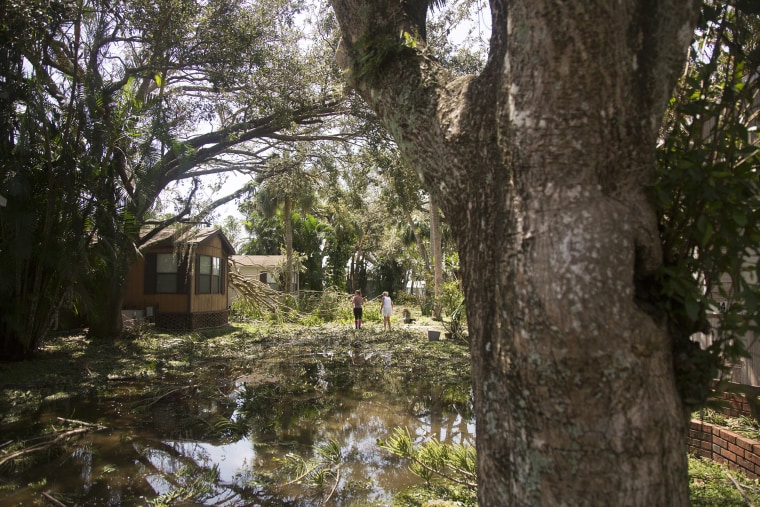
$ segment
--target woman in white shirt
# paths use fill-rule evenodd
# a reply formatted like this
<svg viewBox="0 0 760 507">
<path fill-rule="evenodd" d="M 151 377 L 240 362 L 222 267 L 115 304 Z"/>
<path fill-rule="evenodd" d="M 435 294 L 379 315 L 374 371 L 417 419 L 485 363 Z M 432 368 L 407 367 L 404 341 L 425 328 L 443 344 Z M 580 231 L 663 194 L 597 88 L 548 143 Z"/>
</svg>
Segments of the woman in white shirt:
<svg viewBox="0 0 760 507">
<path fill-rule="evenodd" d="M 383 317 L 383 321 L 384 329 L 391 330 L 391 321 L 390 321 L 393 311 L 393 306 L 391 298 L 388 296 L 388 292 L 384 291 L 382 294 L 381 305 L 381 313 Z"/>
</svg>

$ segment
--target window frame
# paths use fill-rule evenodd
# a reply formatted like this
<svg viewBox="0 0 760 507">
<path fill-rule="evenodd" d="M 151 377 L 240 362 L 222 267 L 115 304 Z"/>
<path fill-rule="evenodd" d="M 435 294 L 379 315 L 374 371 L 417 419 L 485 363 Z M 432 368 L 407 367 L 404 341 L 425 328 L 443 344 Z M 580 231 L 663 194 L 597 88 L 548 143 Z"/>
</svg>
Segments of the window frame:
<svg viewBox="0 0 760 507">
<path fill-rule="evenodd" d="M 196 260 L 196 294 L 224 294 L 224 267 L 223 258 L 210 255 L 198 254 Z"/>
<path fill-rule="evenodd" d="M 172 253 L 156 253 L 155 289 L 156 294 L 175 294 L 179 293 L 178 289 L 179 259 Z M 171 259 L 171 263 L 163 262 L 161 260 Z M 165 269 L 172 266 L 173 270 Z"/>
</svg>

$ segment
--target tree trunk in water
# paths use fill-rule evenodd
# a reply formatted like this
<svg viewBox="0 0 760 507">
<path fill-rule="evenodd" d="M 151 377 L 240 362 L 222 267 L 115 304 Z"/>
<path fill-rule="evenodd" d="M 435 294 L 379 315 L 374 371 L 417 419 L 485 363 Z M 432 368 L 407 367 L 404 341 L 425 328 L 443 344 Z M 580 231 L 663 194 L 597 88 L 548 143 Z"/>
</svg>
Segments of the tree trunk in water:
<svg viewBox="0 0 760 507">
<path fill-rule="evenodd" d="M 644 191 L 653 180 L 655 143 L 660 119 L 684 60 L 699 5 L 690 0 L 551 2 L 543 0 L 491 1 L 493 31 L 488 63 L 482 75 L 452 78 L 428 55 L 424 39 L 410 45 L 401 37 L 394 51 L 379 51 L 400 35 L 424 33 L 419 7 L 427 2 L 379 0 L 331 0 L 344 36 L 338 58 L 349 80 L 389 128 L 407 161 L 421 172 L 424 183 L 446 214 L 458 243 L 466 299 L 473 366 L 480 505 L 689 505 L 685 440 L 688 418 L 676 391 L 667 324 L 636 289 L 660 266 L 660 246 L 654 210 Z M 390 54 L 382 63 L 366 55 Z"/>
</svg>

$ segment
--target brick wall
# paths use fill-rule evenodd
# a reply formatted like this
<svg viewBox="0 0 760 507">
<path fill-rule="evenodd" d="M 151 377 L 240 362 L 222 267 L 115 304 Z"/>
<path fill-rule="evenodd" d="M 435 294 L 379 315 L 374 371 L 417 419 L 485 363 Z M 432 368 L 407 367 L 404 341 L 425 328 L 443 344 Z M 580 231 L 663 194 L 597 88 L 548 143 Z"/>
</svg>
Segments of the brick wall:
<svg viewBox="0 0 760 507">
<path fill-rule="evenodd" d="M 690 426 L 688 445 L 689 452 L 699 455 L 717 462 L 726 464 L 729 468 L 743 471 L 749 478 L 760 478 L 760 443 L 742 436 L 729 430 L 704 422 L 692 420 Z"/>
<path fill-rule="evenodd" d="M 754 417 L 749 402 L 744 394 L 739 394 L 723 392 L 718 399 L 725 402 L 725 406 L 719 410 L 722 414 L 731 417 L 747 416 Z"/>
</svg>

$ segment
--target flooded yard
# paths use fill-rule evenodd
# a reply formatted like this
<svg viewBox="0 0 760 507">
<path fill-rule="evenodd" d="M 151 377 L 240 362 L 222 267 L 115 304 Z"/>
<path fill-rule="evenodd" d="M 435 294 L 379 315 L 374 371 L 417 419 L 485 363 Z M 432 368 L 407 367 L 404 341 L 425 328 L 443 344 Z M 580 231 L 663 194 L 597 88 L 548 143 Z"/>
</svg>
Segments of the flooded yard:
<svg viewBox="0 0 760 507">
<path fill-rule="evenodd" d="M 60 338 L 44 352 L 35 375 L 25 376 L 15 364 L 0 365 L 3 419 L 0 435 L 0 504 L 5 505 L 211 505 L 228 506 L 396 505 L 393 497 L 426 482 L 409 471 L 407 459 L 393 455 L 379 443 L 389 438 L 396 428 L 406 428 L 417 443 L 433 439 L 450 444 L 475 444 L 469 378 L 469 356 L 466 343 L 428 342 L 425 330 L 409 328 L 387 333 L 369 328 L 360 332 L 336 327 L 257 330 L 255 326 L 239 324 L 211 334 L 176 335 L 147 333 L 133 339 L 104 344 L 77 338 Z"/>
</svg>

